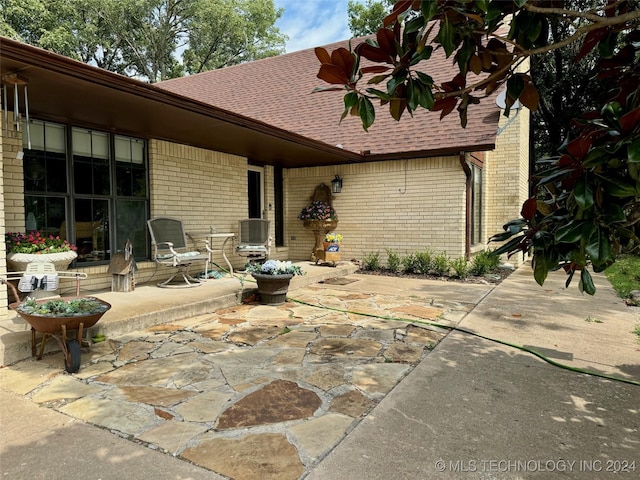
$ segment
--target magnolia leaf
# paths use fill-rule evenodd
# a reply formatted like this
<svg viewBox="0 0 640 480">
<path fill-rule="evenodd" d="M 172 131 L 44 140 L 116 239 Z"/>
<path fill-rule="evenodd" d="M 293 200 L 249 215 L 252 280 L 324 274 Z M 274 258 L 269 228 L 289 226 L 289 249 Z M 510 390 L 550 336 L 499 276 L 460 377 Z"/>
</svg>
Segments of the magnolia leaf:
<svg viewBox="0 0 640 480">
<path fill-rule="evenodd" d="M 366 92 L 376 96 L 377 97 L 384 101 L 389 101 L 392 97 L 386 92 L 372 88 L 367 88 Z"/>
<path fill-rule="evenodd" d="M 371 78 L 367 83 L 368 84 L 376 84 L 380 83 L 385 80 L 389 77 L 389 74 L 385 74 L 387 75 L 378 75 Z"/>
<path fill-rule="evenodd" d="M 596 291 L 596 288 L 594 284 L 591 276 L 586 268 L 581 270 L 581 274 L 580 278 L 579 287 L 580 292 L 584 292 L 590 295 L 594 295 Z"/>
<path fill-rule="evenodd" d="M 593 30 L 587 33 L 584 40 L 582 47 L 575 60 L 577 62 L 579 61 L 593 49 L 606 34 L 607 32 L 606 28 L 600 28 L 602 29 Z"/>
<path fill-rule="evenodd" d="M 347 93 L 344 97 L 344 101 L 345 109 L 349 109 L 353 106 L 357 104 L 359 98 L 357 93 L 355 92 L 349 92 L 351 93 Z"/>
<path fill-rule="evenodd" d="M 345 48 L 341 47 L 331 52 L 331 59 L 332 63 L 342 69 L 347 77 L 351 78 L 354 72 L 355 59 L 353 54 Z"/>
<path fill-rule="evenodd" d="M 438 2 L 430 1 L 424 1 L 420 3 L 420 7 L 422 15 L 424 18 L 425 23 L 428 23 L 436 14 L 438 10 Z"/>
<path fill-rule="evenodd" d="M 389 57 L 393 58 L 396 56 L 395 35 L 393 31 L 389 29 L 384 28 L 378 30 L 376 36 L 380 49 L 386 53 Z"/>
<path fill-rule="evenodd" d="M 535 214 L 537 210 L 537 201 L 536 197 L 531 197 L 525 201 L 521 210 L 521 214 L 524 219 L 529 220 L 533 219 Z"/>
<path fill-rule="evenodd" d="M 511 99 L 511 103 L 507 105 L 512 105 L 522 92 L 524 88 L 525 83 L 520 73 L 510 77 L 507 81 L 507 102 Z"/>
<path fill-rule="evenodd" d="M 452 24 L 451 24 L 447 15 L 445 15 L 442 21 L 439 32 L 437 36 L 437 40 L 443 47 L 445 51 L 447 59 L 454 51 L 455 49 L 454 37 L 455 33 L 455 29 Z"/>
<path fill-rule="evenodd" d="M 360 70 L 363 74 L 372 73 L 381 73 L 389 71 L 392 68 L 390 67 L 380 65 L 376 65 L 374 66 L 364 67 Z"/>
<path fill-rule="evenodd" d="M 537 40 L 540 35 L 542 28 L 542 24 L 540 15 L 534 15 L 528 26 L 526 30 L 526 34 L 529 41 L 533 43 Z"/>
<path fill-rule="evenodd" d="M 361 97 L 358 103 L 359 114 L 365 131 L 368 131 L 368 128 L 374 123 L 375 119 L 375 110 L 373 105 L 369 99 L 365 97 Z"/>
<path fill-rule="evenodd" d="M 331 58 L 329 54 L 325 48 L 320 47 L 316 47 L 314 50 L 316 55 L 318 59 L 322 64 L 327 63 L 331 63 Z"/>
<path fill-rule="evenodd" d="M 406 100 L 399 98 L 392 98 L 389 103 L 389 110 L 392 117 L 397 121 L 399 121 L 406 107 Z"/>
<path fill-rule="evenodd" d="M 539 94 L 537 88 L 531 82 L 527 82 L 524 86 L 523 90 L 519 98 L 520 102 L 531 111 L 536 111 L 538 107 L 539 103 Z"/>
<path fill-rule="evenodd" d="M 314 93 L 328 91 L 344 91 L 346 87 L 315 87 L 312 91 L 311 93 Z"/>
<path fill-rule="evenodd" d="M 457 103 L 457 98 L 453 97 L 447 97 L 445 98 L 441 98 L 435 101 L 432 110 L 437 111 L 442 110 L 440 120 L 453 111 Z"/>
<path fill-rule="evenodd" d="M 636 163 L 640 162 L 640 138 L 637 138 L 633 141 L 627 147 L 627 151 L 628 153 L 627 158 L 628 162 L 632 163 Z"/>
<path fill-rule="evenodd" d="M 609 239 L 606 233 L 601 229 L 596 227 L 585 246 L 585 251 L 589 256 L 594 265 L 601 265 L 613 258 L 613 253 Z"/>
<path fill-rule="evenodd" d="M 433 84 L 433 78 L 430 76 L 422 72 L 416 71 L 418 72 L 415 72 L 418 78 L 422 83 L 431 87 Z"/>
<path fill-rule="evenodd" d="M 349 83 L 349 78 L 342 69 L 335 65 L 331 64 L 322 64 L 319 71 L 317 75 L 318 78 L 328 83 L 333 84 L 340 84 L 344 85 Z"/>
<path fill-rule="evenodd" d="M 481 73 L 482 71 L 483 66 L 482 61 L 480 57 L 476 55 L 474 55 L 470 58 L 469 63 L 469 69 L 474 73 L 477 75 Z"/>
<path fill-rule="evenodd" d="M 574 243 L 579 241 L 582 237 L 584 221 L 580 220 L 578 221 L 573 221 L 569 223 L 564 225 L 557 230 L 555 234 L 555 238 L 556 242 L 561 243 Z"/>
<path fill-rule="evenodd" d="M 622 207 L 616 204 L 610 204 L 605 207 L 605 214 L 602 220 L 605 220 L 607 225 L 610 225 L 614 223 L 618 223 L 625 222 L 627 219 Z"/>
<path fill-rule="evenodd" d="M 427 46 L 419 52 L 417 52 L 411 57 L 410 66 L 416 65 L 418 63 L 424 60 L 426 60 L 430 58 L 433 51 L 433 47 L 429 46 Z"/>
<path fill-rule="evenodd" d="M 640 196 L 640 184 L 637 182 L 632 182 L 619 178 L 614 178 L 602 175 L 598 175 L 603 182 L 602 184 L 607 194 L 617 197 L 623 198 L 628 197 Z"/>
<path fill-rule="evenodd" d="M 542 286 L 548 275 L 548 270 L 546 258 L 544 252 L 538 251 L 539 252 L 534 252 L 534 256 L 532 261 L 532 265 L 534 272 L 534 278 L 539 285 Z"/>
<path fill-rule="evenodd" d="M 570 142 L 566 145 L 566 149 L 569 154 L 574 158 L 579 159 L 585 156 L 588 152 L 592 144 L 592 137 L 588 134 L 583 134 L 574 140 Z"/>
<path fill-rule="evenodd" d="M 585 210 L 593 206 L 594 202 L 594 192 L 593 187 L 586 177 L 582 176 L 576 182 L 574 188 L 573 194 L 577 204 L 580 209 Z"/>
<path fill-rule="evenodd" d="M 373 62 L 378 63 L 384 63 L 393 64 L 393 57 L 384 52 L 380 47 L 376 47 L 366 43 L 362 43 L 357 48 L 357 53 L 363 57 Z"/>
<path fill-rule="evenodd" d="M 420 90 L 419 104 L 422 107 L 429 110 L 433 108 L 435 101 L 430 87 L 426 86 Z"/>
<path fill-rule="evenodd" d="M 638 107 L 621 116 L 619 120 L 620 125 L 623 133 L 627 133 L 632 131 L 640 122 L 640 107 Z"/>
</svg>

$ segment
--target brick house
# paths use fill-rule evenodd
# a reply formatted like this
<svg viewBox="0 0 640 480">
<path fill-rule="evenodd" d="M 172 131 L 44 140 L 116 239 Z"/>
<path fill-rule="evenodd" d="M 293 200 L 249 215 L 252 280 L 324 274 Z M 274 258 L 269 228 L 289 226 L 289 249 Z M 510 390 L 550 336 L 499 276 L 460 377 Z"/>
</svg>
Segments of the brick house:
<svg viewBox="0 0 640 480">
<path fill-rule="evenodd" d="M 492 100 L 472 108 L 466 130 L 461 128 L 456 113 L 439 120 L 439 114 L 422 111 L 397 123 L 385 112 L 379 111 L 374 126 L 364 133 L 358 119 L 348 117 L 339 125 L 342 103 L 340 92 L 309 93 L 323 83 L 316 78 L 319 63 L 311 49 L 151 85 L 8 39 L 0 38 L 0 64 L 4 90 L 0 150 L 2 165 L 0 187 L 0 233 L 30 228 L 67 235 L 73 243 L 83 241 L 91 245 L 72 267 L 89 273 L 88 288 L 108 288 L 111 280 L 107 272 L 109 252 L 119 251 L 127 238 L 132 239 L 141 282 L 152 272 L 145 219 L 161 215 L 181 217 L 187 230 L 204 231 L 212 225 L 219 231 L 237 232 L 238 219 L 261 216 L 272 221 L 273 259 L 308 260 L 314 237 L 296 217 L 318 184 L 328 184 L 338 174 L 343 180 L 343 190 L 332 199 L 339 218 L 337 231 L 344 235 L 343 259 L 360 258 L 367 253 L 379 251 L 383 260 L 387 247 L 402 255 L 426 250 L 445 251 L 453 258 L 470 255 L 486 247 L 486 239 L 506 221 L 519 215 L 520 206 L 527 196 L 529 115 L 525 109 L 507 120 Z M 24 84 L 28 87 L 29 137 L 25 124 Z M 13 119 L 15 86 L 18 92 L 19 129 Z M 436 72 L 451 71 L 451 61 L 441 58 Z M 99 225 L 99 233 L 90 238 L 82 230 L 88 225 Z M 0 248 L 0 269 L 5 267 L 4 243 Z M 236 266 L 242 266 L 242 257 L 229 254 Z M 326 46 L 329 52 L 345 43 Z"/>
</svg>

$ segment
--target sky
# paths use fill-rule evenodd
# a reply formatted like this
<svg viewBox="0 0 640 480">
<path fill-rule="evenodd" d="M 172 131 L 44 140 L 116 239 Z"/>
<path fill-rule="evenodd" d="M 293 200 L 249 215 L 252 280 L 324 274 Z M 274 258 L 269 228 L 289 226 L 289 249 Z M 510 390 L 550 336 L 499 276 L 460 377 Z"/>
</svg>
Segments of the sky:
<svg viewBox="0 0 640 480">
<path fill-rule="evenodd" d="M 351 35 L 348 25 L 347 4 L 349 0 L 274 0 L 275 7 L 286 9 L 282 16 L 276 23 L 281 32 L 288 35 L 289 39 L 286 44 L 286 53 L 295 51 L 324 45 L 342 40 L 349 39 Z"/>
</svg>

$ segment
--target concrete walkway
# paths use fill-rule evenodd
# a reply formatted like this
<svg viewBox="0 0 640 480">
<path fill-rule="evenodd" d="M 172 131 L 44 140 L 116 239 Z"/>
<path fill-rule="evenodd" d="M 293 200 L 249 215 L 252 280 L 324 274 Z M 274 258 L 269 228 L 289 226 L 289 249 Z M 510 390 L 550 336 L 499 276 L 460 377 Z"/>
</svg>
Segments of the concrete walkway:
<svg viewBox="0 0 640 480">
<path fill-rule="evenodd" d="M 1 470 L 6 478 L 213 478 L 414 479 L 433 478 L 556 478 L 562 472 L 563 478 L 608 478 L 611 469 L 626 477 L 637 478 L 640 467 L 640 388 L 558 369 L 520 351 L 458 332 L 445 336 L 441 330 L 287 303 L 282 307 L 241 306 L 117 337 L 97 348 L 77 375 L 60 374 L 61 360 L 52 355 L 43 362 L 28 361 L 0 370 L 2 426 Z M 640 320 L 637 311 L 624 306 L 601 277 L 597 278 L 598 294 L 594 299 L 563 288 L 564 277 L 554 274 L 543 289 L 536 286 L 526 265 L 497 287 L 352 275 L 294 290 L 291 296 L 341 309 L 447 323 L 535 348 L 558 361 L 640 381 L 640 345 L 631 331 Z M 254 422 L 265 411 L 281 415 Z M 175 396 L 158 397 L 160 390 Z"/>
<path fill-rule="evenodd" d="M 417 366 L 309 476 L 308 480 L 377 479 L 480 479 L 565 478 L 577 479 L 636 478 L 640 477 L 640 387 L 575 373 L 554 367 L 524 352 L 455 331 L 441 342 L 432 354 Z M 488 295 L 461 323 L 461 327 L 489 336 L 529 346 L 562 363 L 640 381 L 640 344 L 631 331 L 640 321 L 639 310 L 626 307 L 602 276 L 597 276 L 597 297 L 581 296 L 575 285 L 565 291 L 563 273 L 553 273 L 542 289 L 535 284 L 529 268 L 525 265 Z"/>
</svg>

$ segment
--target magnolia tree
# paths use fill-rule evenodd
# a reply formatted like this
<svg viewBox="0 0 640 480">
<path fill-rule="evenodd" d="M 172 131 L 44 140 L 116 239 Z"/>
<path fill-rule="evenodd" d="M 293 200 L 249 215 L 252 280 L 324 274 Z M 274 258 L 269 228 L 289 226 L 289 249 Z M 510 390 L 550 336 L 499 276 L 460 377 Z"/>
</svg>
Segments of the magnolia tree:
<svg viewBox="0 0 640 480">
<path fill-rule="evenodd" d="M 522 206 L 521 217 L 506 224 L 503 232 L 493 236 L 490 241 L 504 242 L 495 253 L 531 253 L 535 280 L 542 286 L 550 270 L 563 268 L 568 275 L 567 287 L 578 272 L 580 290 L 594 295 L 595 289 L 588 267 L 599 273 L 613 263 L 620 252 L 639 250 L 640 199 L 640 5 L 633 1 L 603 1 L 599 8 L 586 11 L 564 9 L 564 2 L 555 0 L 398 0 L 373 38 L 350 49 L 340 48 L 330 53 L 321 47 L 315 50 L 321 65 L 317 77 L 332 85 L 314 90 L 345 90 L 343 120 L 348 114 L 359 116 L 366 131 L 374 122 L 376 113 L 373 101 L 382 104 L 396 120 L 421 108 L 441 112 L 441 118 L 457 110 L 463 128 L 474 106 L 500 88 L 506 87 L 506 115 L 517 100 L 533 111 L 537 109 L 540 98 L 533 78 L 519 68 L 527 58 L 541 55 L 575 42 L 581 43 L 576 63 L 592 51 L 598 55 L 598 77 L 608 82 L 611 88 L 599 102 L 600 110 L 575 113 L 568 136 L 556 156 L 539 159 L 536 177 L 532 178 L 532 195 Z M 429 59 L 435 49 L 442 49 L 456 67 L 456 75 L 448 81 L 437 84 L 429 74 Z M 554 43 L 549 40 L 549 26 L 552 16 L 568 24 L 574 33 L 563 41 Z"/>
</svg>

